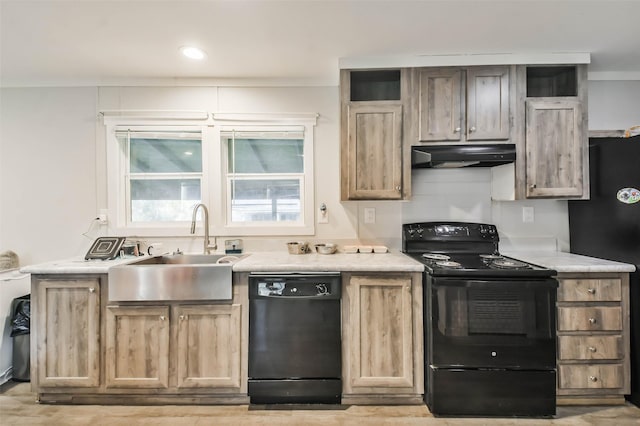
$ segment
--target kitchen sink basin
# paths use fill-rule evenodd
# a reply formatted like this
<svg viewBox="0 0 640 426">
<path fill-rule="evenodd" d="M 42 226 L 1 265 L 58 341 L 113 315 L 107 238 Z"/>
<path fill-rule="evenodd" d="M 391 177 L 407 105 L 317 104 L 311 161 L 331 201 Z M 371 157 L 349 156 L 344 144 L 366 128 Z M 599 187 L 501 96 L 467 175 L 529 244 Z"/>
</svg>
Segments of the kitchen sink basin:
<svg viewBox="0 0 640 426">
<path fill-rule="evenodd" d="M 209 255 L 202 255 L 166 255 L 144 258 L 129 264 L 116 266 L 109 269 L 108 276 L 108 285 L 109 301 L 177 301 L 200 300 L 232 300 L 232 265 L 241 257 L 215 254 Z"/>
</svg>

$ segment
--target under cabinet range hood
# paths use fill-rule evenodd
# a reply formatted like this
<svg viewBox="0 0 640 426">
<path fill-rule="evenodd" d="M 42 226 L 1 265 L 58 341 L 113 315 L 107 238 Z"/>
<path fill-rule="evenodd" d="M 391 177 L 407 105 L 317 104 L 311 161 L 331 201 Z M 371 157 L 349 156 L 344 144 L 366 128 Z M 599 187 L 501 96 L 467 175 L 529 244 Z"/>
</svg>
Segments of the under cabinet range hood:
<svg viewBox="0 0 640 426">
<path fill-rule="evenodd" d="M 412 160 L 412 168 L 449 168 L 472 167 L 491 167 L 514 162 L 516 158 L 515 144 L 469 144 L 465 145 L 446 145 L 412 146 L 411 158 Z"/>
</svg>

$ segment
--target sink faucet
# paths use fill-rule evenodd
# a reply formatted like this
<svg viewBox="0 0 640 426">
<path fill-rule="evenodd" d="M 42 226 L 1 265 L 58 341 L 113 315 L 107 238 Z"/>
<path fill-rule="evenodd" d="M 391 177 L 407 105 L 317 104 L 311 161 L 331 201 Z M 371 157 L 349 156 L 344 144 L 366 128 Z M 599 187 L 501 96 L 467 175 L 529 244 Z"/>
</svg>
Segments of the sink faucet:
<svg viewBox="0 0 640 426">
<path fill-rule="evenodd" d="M 204 229 L 204 246 L 203 250 L 204 254 L 210 254 L 211 250 L 217 250 L 217 245 L 214 238 L 214 243 L 212 246 L 210 243 L 209 227 L 209 223 L 208 210 L 205 204 L 199 203 L 194 207 L 193 212 L 190 233 L 195 234 L 196 221 L 197 217 L 197 212 L 200 207 L 203 211 Z"/>
</svg>

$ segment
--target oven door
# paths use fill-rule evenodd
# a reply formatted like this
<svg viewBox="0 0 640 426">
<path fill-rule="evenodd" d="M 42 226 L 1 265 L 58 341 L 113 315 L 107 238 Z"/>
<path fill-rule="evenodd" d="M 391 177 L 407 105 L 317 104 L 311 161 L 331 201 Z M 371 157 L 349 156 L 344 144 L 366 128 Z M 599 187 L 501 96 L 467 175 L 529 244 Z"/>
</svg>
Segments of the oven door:
<svg viewBox="0 0 640 426">
<path fill-rule="evenodd" d="M 537 369 L 556 368 L 556 299 L 557 281 L 553 279 L 506 279 L 502 278 L 480 279 L 435 277 L 427 275 L 426 310 L 427 325 L 426 329 L 427 363 L 436 367 L 449 368 L 498 368 Z"/>
</svg>

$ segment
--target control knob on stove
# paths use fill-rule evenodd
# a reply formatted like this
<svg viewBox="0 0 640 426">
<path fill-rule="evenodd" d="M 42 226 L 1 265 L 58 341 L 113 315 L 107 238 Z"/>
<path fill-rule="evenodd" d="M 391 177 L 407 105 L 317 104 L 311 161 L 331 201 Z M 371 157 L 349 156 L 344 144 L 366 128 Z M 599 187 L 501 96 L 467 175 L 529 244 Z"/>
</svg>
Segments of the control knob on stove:
<svg viewBox="0 0 640 426">
<path fill-rule="evenodd" d="M 422 237 L 424 230 L 421 226 L 418 226 L 417 231 L 419 237 Z"/>
<path fill-rule="evenodd" d="M 413 235 L 415 232 L 416 231 L 412 228 L 408 228 L 407 233 L 408 231 L 409 236 L 413 236 Z"/>
</svg>

